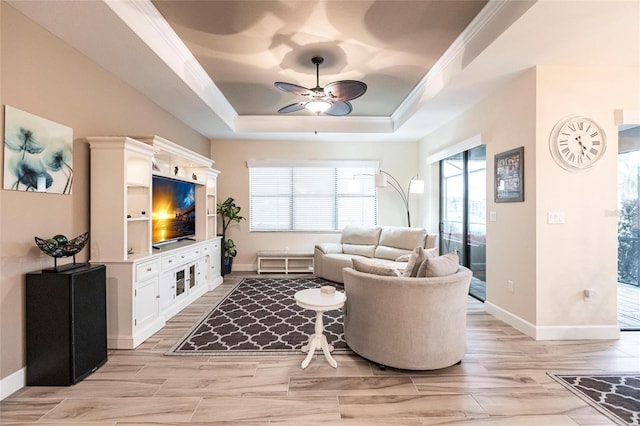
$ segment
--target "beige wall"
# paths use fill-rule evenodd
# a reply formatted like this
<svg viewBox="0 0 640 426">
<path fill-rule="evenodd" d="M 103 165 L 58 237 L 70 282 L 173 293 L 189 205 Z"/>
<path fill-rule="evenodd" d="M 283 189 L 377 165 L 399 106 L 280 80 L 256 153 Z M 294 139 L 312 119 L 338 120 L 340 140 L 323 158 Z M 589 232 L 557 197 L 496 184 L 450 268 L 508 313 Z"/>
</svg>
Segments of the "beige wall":
<svg viewBox="0 0 640 426">
<path fill-rule="evenodd" d="M 74 128 L 74 171 L 73 194 L 69 196 L 0 190 L 1 223 L 0 228 L 1 280 L 0 295 L 0 380 L 25 367 L 25 273 L 54 265 L 52 259 L 41 253 L 34 244 L 34 236 L 47 237 L 60 233 L 70 236 L 76 236 L 89 229 L 89 155 L 88 146 L 83 139 L 88 136 L 111 135 L 158 135 L 182 144 L 203 155 L 209 155 L 210 144 L 208 140 L 188 127 L 135 91 L 5 3 L 1 1 L 1 56 L 0 97 L 2 105 L 9 105 Z M 78 257 L 77 261 L 86 261 L 89 252 L 86 248 Z M 2 132 L 4 135 L 4 107 L 2 113 Z"/>
<path fill-rule="evenodd" d="M 387 171 L 400 181 L 405 190 L 410 180 L 417 172 L 417 143 L 338 142 L 218 140 L 212 142 L 212 157 L 216 162 L 213 166 L 222 172 L 218 181 L 218 198 L 221 202 L 231 195 L 242 208 L 241 214 L 248 218 L 249 214 L 249 180 L 247 160 L 378 160 L 383 170 Z M 321 242 L 338 241 L 339 234 L 322 233 L 250 232 L 248 221 L 242 221 L 239 225 L 233 224 L 228 229 L 228 237 L 232 238 L 238 247 L 238 255 L 234 260 L 234 270 L 251 270 L 256 268 L 256 251 L 270 249 L 313 250 L 315 243 Z M 393 225 L 406 226 L 406 212 L 398 194 L 390 188 L 378 189 L 379 201 L 378 223 L 382 225 Z M 419 227 L 417 200 L 412 199 L 411 208 L 413 220 L 411 225 Z"/>
<path fill-rule="evenodd" d="M 536 323 L 541 326 L 559 325 L 616 325 L 617 284 L 617 185 L 618 129 L 614 121 L 614 110 L 619 109 L 637 109 L 640 105 L 640 72 L 635 69 L 556 67 L 546 66 L 537 69 L 537 143 L 536 158 L 537 178 L 536 205 L 537 239 L 537 299 L 545 302 L 538 304 Z M 608 142 L 605 155 L 595 167 L 584 173 L 570 173 L 556 165 L 548 149 L 549 132 L 560 118 L 574 114 L 587 115 L 604 127 Z M 551 212 L 565 212 L 566 222 L 562 225 L 547 225 L 547 213 Z M 595 289 L 596 296 L 593 302 L 583 302 L 584 289 Z"/>
<path fill-rule="evenodd" d="M 487 166 L 487 212 L 496 211 L 497 222 L 489 222 L 487 216 L 487 247 L 486 251 L 487 277 L 487 300 L 531 322 L 535 321 L 535 267 L 536 263 L 534 214 L 535 208 L 535 73 L 533 69 L 520 75 L 504 88 L 476 105 L 458 118 L 430 135 L 421 142 L 421 160 L 449 145 L 461 142 L 478 135 L 486 146 Z M 495 154 L 524 145 L 524 165 L 525 201 L 520 203 L 493 203 L 493 159 Z M 438 192 L 438 163 L 422 166 L 431 171 L 431 194 Z M 438 221 L 438 202 L 436 198 L 429 202 L 429 221 Z M 516 289 L 514 293 L 506 293 L 506 280 L 513 280 Z"/>
<path fill-rule="evenodd" d="M 420 142 L 420 160 L 451 145 L 475 135 L 480 135 L 487 148 L 487 304 L 495 307 L 531 335 L 543 338 L 547 336 L 561 337 L 564 327 L 570 327 L 574 337 L 584 327 L 597 338 L 599 328 L 616 329 L 617 208 L 616 201 L 617 179 L 617 128 L 614 123 L 614 110 L 619 109 L 638 110 L 640 100 L 639 73 L 637 69 L 590 69 L 566 67 L 542 67 L 528 70 L 516 78 L 507 86 Z M 609 145 L 605 157 L 592 169 L 584 173 L 569 173 L 557 166 L 549 153 L 549 136 L 555 122 L 570 114 L 586 114 L 603 125 L 607 133 Z M 525 201 L 521 203 L 494 203 L 493 198 L 493 181 L 494 155 L 520 146 L 525 147 Z M 422 219 L 427 223 L 437 223 L 437 200 L 434 194 L 437 190 L 438 178 L 435 165 L 421 165 L 424 175 L 431 176 L 431 199 Z M 547 212 L 565 212 L 566 223 L 562 225 L 547 225 Z M 585 288 L 596 290 L 596 300 L 586 303 L 581 296 Z M 512 280 L 516 286 L 513 294 L 506 291 L 507 280 Z M 488 215 L 493 210 L 497 215 L 497 222 L 488 222 Z"/>
</svg>

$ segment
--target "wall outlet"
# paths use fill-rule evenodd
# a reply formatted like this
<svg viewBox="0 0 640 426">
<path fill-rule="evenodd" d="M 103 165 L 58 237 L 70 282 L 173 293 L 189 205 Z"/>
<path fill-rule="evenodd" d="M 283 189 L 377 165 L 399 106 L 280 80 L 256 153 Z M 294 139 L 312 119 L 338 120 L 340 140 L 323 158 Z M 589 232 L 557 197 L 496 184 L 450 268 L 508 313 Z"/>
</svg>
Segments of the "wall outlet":
<svg viewBox="0 0 640 426">
<path fill-rule="evenodd" d="M 511 293 L 515 292 L 514 291 L 514 284 L 512 280 L 508 280 L 507 283 L 507 291 Z"/>
</svg>

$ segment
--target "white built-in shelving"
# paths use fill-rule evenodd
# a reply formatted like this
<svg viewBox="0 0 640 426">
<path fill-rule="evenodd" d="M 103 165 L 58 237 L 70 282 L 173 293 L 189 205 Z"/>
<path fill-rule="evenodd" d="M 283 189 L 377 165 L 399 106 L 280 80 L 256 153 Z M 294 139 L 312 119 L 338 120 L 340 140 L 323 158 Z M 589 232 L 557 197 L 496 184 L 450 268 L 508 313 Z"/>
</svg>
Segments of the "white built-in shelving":
<svg viewBox="0 0 640 426">
<path fill-rule="evenodd" d="M 108 346 L 112 348 L 134 348 L 164 326 L 167 320 L 207 291 L 222 283 L 220 271 L 221 243 L 216 231 L 216 196 L 218 171 L 214 169 L 212 160 L 165 139 L 156 136 L 143 138 L 117 137 L 88 137 L 91 150 L 91 217 L 90 262 L 107 265 L 107 324 Z M 196 183 L 196 228 L 195 241 L 187 240 L 152 248 L 152 175 L 158 175 Z"/>
</svg>

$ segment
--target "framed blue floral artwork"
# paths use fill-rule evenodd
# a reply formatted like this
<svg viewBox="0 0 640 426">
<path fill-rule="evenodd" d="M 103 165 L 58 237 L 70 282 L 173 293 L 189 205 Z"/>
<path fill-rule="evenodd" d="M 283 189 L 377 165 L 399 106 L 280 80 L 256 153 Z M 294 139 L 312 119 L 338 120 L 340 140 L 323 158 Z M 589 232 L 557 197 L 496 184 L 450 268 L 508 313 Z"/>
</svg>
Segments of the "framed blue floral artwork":
<svg viewBox="0 0 640 426">
<path fill-rule="evenodd" d="M 4 162 L 4 189 L 20 191 L 43 192 L 61 194 L 71 194 L 73 177 L 73 129 L 68 127 L 7 105 L 5 109 Z"/>
</svg>

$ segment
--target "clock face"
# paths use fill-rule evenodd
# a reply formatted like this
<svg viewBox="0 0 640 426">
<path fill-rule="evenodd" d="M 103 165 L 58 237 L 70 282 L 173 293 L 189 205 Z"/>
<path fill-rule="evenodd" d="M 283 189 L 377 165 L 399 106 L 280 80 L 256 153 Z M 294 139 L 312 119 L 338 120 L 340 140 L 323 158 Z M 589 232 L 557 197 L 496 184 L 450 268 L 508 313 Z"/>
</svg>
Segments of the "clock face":
<svg viewBox="0 0 640 426">
<path fill-rule="evenodd" d="M 604 131 L 595 121 L 589 118 L 580 116 L 573 116 L 561 120 L 557 123 L 552 132 L 550 140 L 550 149 L 553 157 L 560 166 L 570 171 L 578 171 L 587 169 L 595 164 L 604 154 L 606 147 L 606 139 Z"/>
</svg>

